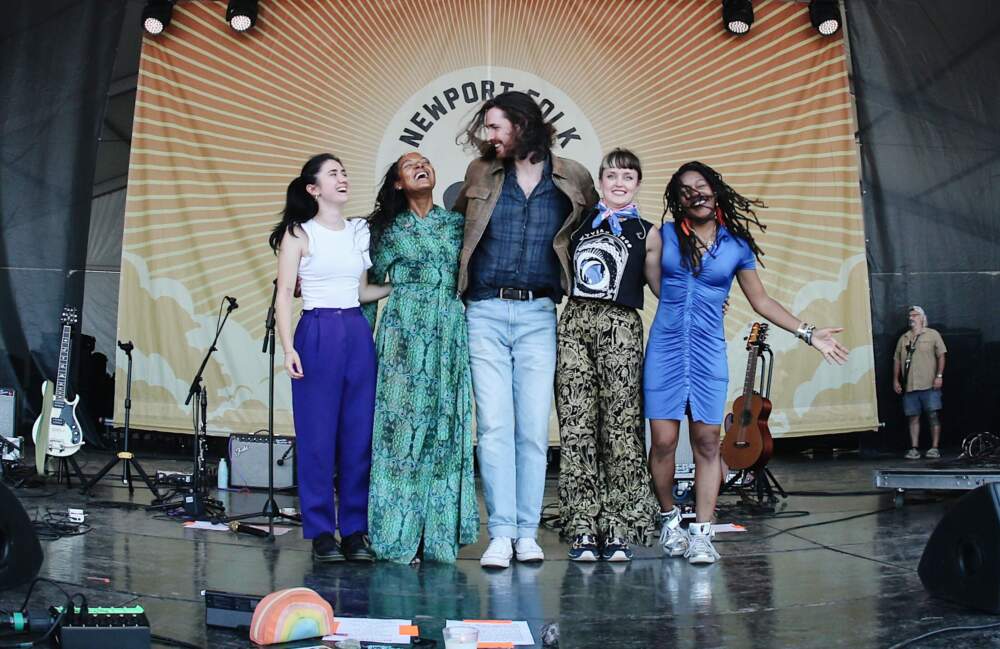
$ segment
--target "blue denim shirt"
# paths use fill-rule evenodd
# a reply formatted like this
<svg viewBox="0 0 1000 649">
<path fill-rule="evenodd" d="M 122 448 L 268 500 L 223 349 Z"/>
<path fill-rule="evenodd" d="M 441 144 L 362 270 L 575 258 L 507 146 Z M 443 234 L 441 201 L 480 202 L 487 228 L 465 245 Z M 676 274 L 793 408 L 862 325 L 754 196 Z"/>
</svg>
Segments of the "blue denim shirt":
<svg viewBox="0 0 1000 649">
<path fill-rule="evenodd" d="M 528 198 L 517 183 L 516 171 L 513 164 L 506 169 L 501 192 L 488 225 L 470 261 L 469 267 L 470 281 L 466 297 L 472 301 L 497 297 L 499 288 L 550 289 L 554 297 L 562 294 L 559 260 L 553 248 L 553 239 L 572 209 L 571 201 L 553 184 L 551 157 L 545 161 L 541 180 Z"/>
</svg>

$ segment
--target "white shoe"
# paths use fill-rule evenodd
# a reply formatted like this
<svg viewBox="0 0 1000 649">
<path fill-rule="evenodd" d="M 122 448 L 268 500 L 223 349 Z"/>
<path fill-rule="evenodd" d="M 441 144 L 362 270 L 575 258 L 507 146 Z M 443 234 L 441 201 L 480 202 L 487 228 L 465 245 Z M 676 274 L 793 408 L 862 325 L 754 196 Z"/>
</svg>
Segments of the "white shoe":
<svg viewBox="0 0 1000 649">
<path fill-rule="evenodd" d="M 689 534 L 680 526 L 681 520 L 680 510 L 675 506 L 671 511 L 665 515 L 661 514 L 661 521 L 662 525 L 661 530 L 660 543 L 666 555 L 673 557 L 685 556 L 690 543 Z"/>
<path fill-rule="evenodd" d="M 517 539 L 515 546 L 516 559 L 521 562 L 540 562 L 544 560 L 544 552 L 534 539 L 525 537 Z"/>
<path fill-rule="evenodd" d="M 688 549 L 685 555 L 690 564 L 696 565 L 701 564 L 711 564 L 721 557 L 715 549 L 711 541 L 713 535 L 711 529 L 711 522 L 707 523 L 694 523 L 689 526 L 690 542 Z"/>
<path fill-rule="evenodd" d="M 481 557 L 480 564 L 483 567 L 498 568 L 505 568 L 509 567 L 513 553 L 511 541 L 510 537 L 496 537 L 491 539 L 489 545 Z"/>
</svg>

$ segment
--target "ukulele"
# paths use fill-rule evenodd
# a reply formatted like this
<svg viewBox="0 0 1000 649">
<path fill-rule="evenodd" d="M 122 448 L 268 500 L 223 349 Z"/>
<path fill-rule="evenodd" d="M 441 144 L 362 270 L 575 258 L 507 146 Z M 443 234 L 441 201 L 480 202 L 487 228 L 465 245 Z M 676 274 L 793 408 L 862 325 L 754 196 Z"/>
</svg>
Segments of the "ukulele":
<svg viewBox="0 0 1000 649">
<path fill-rule="evenodd" d="M 771 401 L 754 390 L 755 376 L 757 360 L 764 348 L 768 328 L 768 324 L 754 323 L 747 339 L 748 360 L 743 392 L 733 403 L 732 413 L 727 415 L 725 423 L 726 434 L 721 451 L 723 459 L 731 469 L 758 469 L 765 466 L 773 453 L 773 441 L 767 423 L 772 407 Z"/>
<path fill-rule="evenodd" d="M 79 402 L 79 394 L 71 401 L 67 401 L 66 394 L 71 348 L 71 327 L 77 323 L 79 318 L 77 308 L 65 306 L 60 319 L 62 328 L 57 375 L 54 390 L 50 381 L 44 381 L 42 386 L 43 408 L 33 427 L 33 441 L 44 444 L 46 454 L 55 457 L 67 457 L 77 452 L 83 444 L 82 432 L 76 413 L 76 407 Z M 51 394 L 51 400 L 46 397 Z"/>
</svg>

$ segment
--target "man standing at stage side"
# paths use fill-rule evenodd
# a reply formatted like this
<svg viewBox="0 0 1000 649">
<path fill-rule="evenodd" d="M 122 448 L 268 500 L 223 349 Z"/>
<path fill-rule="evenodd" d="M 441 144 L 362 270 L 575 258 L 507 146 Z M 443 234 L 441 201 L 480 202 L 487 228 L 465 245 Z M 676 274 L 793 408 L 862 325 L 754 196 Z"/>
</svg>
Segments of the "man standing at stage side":
<svg viewBox="0 0 1000 649">
<path fill-rule="evenodd" d="M 599 200 L 589 172 L 579 163 L 552 155 L 555 131 L 545 120 L 536 102 L 524 92 L 506 92 L 487 100 L 471 120 L 464 134 L 464 142 L 478 149 L 480 156 L 470 164 L 454 208 L 466 217 L 457 288 L 466 301 L 470 362 L 477 416 L 478 455 L 491 540 L 480 561 L 483 567 L 507 568 L 515 552 L 519 561 L 540 562 L 545 556 L 535 540 L 540 518 L 546 467 L 549 422 L 556 357 L 556 306 L 570 282 L 568 246 L 573 224 Z"/>
<path fill-rule="evenodd" d="M 908 313 L 909 330 L 902 335 L 897 343 L 894 358 L 894 388 L 897 394 L 903 394 L 903 407 L 908 423 L 911 447 L 905 455 L 906 459 L 919 459 L 921 455 L 919 449 L 920 416 L 922 411 L 927 413 L 933 442 L 925 457 L 931 459 L 940 458 L 939 448 L 941 428 L 938 414 L 942 406 L 941 392 L 945 362 L 946 347 L 939 333 L 928 327 L 925 311 L 919 306 L 911 306 Z"/>
</svg>

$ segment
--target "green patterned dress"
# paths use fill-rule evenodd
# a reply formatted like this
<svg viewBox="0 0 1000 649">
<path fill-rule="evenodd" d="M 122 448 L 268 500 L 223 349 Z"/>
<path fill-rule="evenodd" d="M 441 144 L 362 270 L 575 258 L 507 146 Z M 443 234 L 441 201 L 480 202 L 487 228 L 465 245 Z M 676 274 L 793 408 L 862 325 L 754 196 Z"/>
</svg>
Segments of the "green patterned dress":
<svg viewBox="0 0 1000 649">
<path fill-rule="evenodd" d="M 474 487 L 470 372 L 464 306 L 456 294 L 456 277 L 464 227 L 464 216 L 436 206 L 422 219 L 410 211 L 399 215 L 372 252 L 371 281 L 381 283 L 387 279 L 394 287 L 381 313 L 376 338 L 378 369 L 369 505 L 369 535 L 378 558 L 396 562 L 411 562 L 423 541 L 423 558 L 430 561 L 454 562 L 460 545 L 474 543 L 478 538 L 479 518 Z"/>
</svg>

